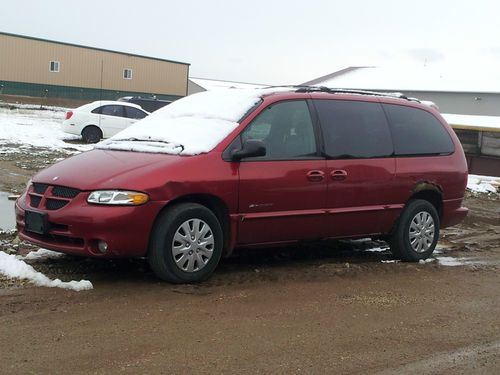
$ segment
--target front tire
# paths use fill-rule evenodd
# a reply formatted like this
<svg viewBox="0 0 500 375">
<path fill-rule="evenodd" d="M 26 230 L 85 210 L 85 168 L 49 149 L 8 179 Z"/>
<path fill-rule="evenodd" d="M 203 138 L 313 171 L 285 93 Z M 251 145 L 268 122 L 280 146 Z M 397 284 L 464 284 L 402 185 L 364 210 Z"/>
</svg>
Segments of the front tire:
<svg viewBox="0 0 500 375">
<path fill-rule="evenodd" d="M 148 261 L 153 271 L 159 278 L 172 283 L 191 283 L 206 280 L 213 272 L 217 266 L 221 257 L 223 246 L 223 234 L 221 226 L 216 216 L 207 207 L 194 203 L 181 203 L 164 210 L 157 219 L 151 235 L 148 256 Z"/>
<path fill-rule="evenodd" d="M 417 262 L 420 260 L 428 258 L 433 252 L 437 244 L 439 237 L 439 229 L 440 225 L 439 218 L 436 208 L 429 202 L 425 200 L 416 199 L 410 201 L 404 209 L 389 242 L 391 250 L 394 256 L 409 262 Z"/>
</svg>

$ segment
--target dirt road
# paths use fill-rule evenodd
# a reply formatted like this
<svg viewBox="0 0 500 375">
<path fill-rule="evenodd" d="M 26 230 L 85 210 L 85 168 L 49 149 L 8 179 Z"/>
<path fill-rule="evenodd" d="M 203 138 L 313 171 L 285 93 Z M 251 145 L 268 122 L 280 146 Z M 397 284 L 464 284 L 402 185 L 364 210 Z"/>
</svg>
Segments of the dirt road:
<svg viewBox="0 0 500 375">
<path fill-rule="evenodd" d="M 466 204 L 472 212 L 463 224 L 444 231 L 436 260 L 425 264 L 396 263 L 382 243 L 368 241 L 330 242 L 285 249 L 267 249 L 241 252 L 223 262 L 209 282 L 198 285 L 174 286 L 156 280 L 142 260 L 120 261 L 93 260 L 68 257 L 52 260 L 32 261 L 33 267 L 51 277 L 66 280 L 90 279 L 95 287 L 92 291 L 76 292 L 31 286 L 3 278 L 0 291 L 0 374 L 164 374 L 175 373 L 312 374 L 421 373 L 450 374 L 494 374 L 500 371 L 500 197 L 483 195 L 467 197 Z M 0 158 L 0 190 L 20 188 L 38 166 Z M 23 254 L 33 248 L 16 242 L 14 234 L 2 234 L 0 238 L 0 250 L 16 249 Z M 60 155 L 50 155 L 51 161 Z"/>
</svg>

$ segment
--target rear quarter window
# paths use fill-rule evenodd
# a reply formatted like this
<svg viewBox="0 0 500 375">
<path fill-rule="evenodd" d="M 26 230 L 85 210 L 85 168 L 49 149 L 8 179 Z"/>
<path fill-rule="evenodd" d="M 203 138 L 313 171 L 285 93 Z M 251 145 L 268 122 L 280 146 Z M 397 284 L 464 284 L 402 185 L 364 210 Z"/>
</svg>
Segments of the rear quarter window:
<svg viewBox="0 0 500 375">
<path fill-rule="evenodd" d="M 442 124 L 430 113 L 421 109 L 398 105 L 386 104 L 382 104 L 388 118 L 393 138 L 395 153 L 398 156 L 428 155 L 451 154 L 454 150 L 454 145 L 448 133 Z"/>
</svg>

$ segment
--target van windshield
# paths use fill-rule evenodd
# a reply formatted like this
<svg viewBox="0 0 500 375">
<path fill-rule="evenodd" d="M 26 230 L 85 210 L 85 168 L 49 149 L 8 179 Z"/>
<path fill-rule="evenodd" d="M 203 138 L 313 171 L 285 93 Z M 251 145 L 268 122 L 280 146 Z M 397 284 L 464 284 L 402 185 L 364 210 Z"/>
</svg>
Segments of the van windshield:
<svg viewBox="0 0 500 375">
<path fill-rule="evenodd" d="M 228 89 L 226 90 L 210 91 L 194 94 L 174 102 L 167 106 L 160 109 L 144 119 L 139 121 L 110 138 L 96 145 L 97 149 L 104 149 L 189 155 L 194 155 L 209 152 L 238 126 L 238 123 L 245 114 L 261 100 L 261 96 L 270 92 L 270 90 L 260 89 Z"/>
</svg>

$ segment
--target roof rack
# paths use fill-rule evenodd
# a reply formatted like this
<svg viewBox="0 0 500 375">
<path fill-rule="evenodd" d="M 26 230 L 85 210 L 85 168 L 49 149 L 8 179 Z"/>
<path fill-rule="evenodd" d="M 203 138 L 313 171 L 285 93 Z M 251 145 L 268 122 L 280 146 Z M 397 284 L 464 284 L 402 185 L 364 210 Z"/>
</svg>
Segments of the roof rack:
<svg viewBox="0 0 500 375">
<path fill-rule="evenodd" d="M 364 95 L 377 96 L 390 97 L 408 100 L 409 101 L 413 101 L 420 102 L 418 99 L 409 97 L 401 93 L 396 93 L 380 92 L 364 90 L 343 89 L 339 88 L 331 88 L 323 86 L 301 86 L 295 91 L 300 92 L 323 92 L 335 94 L 351 94 Z"/>
<path fill-rule="evenodd" d="M 282 86 L 270 86 L 264 88 L 277 88 L 281 87 L 285 88 L 296 89 L 295 92 L 305 93 L 310 92 L 322 92 L 334 94 L 353 94 L 362 95 L 377 96 L 397 98 L 406 100 L 411 101 L 420 102 L 420 100 L 416 98 L 408 97 L 401 93 L 396 93 L 380 92 L 364 90 L 343 89 L 339 88 L 331 88 L 324 86 L 293 85 L 284 85 Z"/>
</svg>

